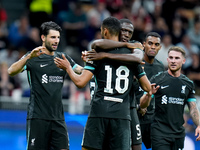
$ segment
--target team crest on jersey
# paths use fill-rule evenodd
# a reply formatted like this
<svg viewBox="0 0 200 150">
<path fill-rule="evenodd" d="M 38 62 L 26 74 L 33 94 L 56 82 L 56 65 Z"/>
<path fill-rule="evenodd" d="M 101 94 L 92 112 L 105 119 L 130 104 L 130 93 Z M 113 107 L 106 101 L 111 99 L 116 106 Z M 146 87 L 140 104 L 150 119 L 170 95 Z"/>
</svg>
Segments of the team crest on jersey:
<svg viewBox="0 0 200 150">
<path fill-rule="evenodd" d="M 167 104 L 167 96 L 165 95 L 163 96 L 162 97 L 161 104 Z"/>
<path fill-rule="evenodd" d="M 185 91 L 186 85 L 183 85 L 182 88 L 181 93 L 185 94 Z"/>
</svg>

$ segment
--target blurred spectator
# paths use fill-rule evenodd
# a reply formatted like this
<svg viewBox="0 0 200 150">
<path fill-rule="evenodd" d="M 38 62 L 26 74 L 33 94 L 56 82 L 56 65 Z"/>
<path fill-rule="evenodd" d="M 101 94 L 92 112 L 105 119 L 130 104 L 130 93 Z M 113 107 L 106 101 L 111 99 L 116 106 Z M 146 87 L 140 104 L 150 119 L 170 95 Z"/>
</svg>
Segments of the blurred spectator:
<svg viewBox="0 0 200 150">
<path fill-rule="evenodd" d="M 69 113 L 72 114 L 83 114 L 84 112 L 85 101 L 88 100 L 90 100 L 89 88 L 88 84 L 85 88 L 81 89 L 77 88 L 73 82 L 71 80 L 70 83 L 70 92 L 69 103 L 70 101 L 69 106 Z"/>
<path fill-rule="evenodd" d="M 106 3 L 107 9 L 111 14 L 112 16 L 116 16 L 114 15 L 117 14 L 122 6 L 123 6 L 123 0 L 97 0 L 97 1 Z"/>
<path fill-rule="evenodd" d="M 19 84 L 19 88 L 21 92 L 20 95 L 21 93 L 20 97 L 30 97 L 30 87 L 28 82 L 27 81 L 27 72 L 23 71 L 25 72 L 22 72 L 18 74 L 14 77 L 17 77 L 17 83 Z M 18 50 L 19 54 L 18 57 L 17 61 L 18 60 L 27 53 L 27 49 L 26 49 L 22 47 Z"/>
<path fill-rule="evenodd" d="M 66 39 L 67 45 L 75 47 L 78 47 L 79 51 L 79 52 L 87 47 L 88 42 L 86 38 L 87 32 L 86 34 L 87 24 L 87 17 L 85 13 L 82 9 L 81 3 L 77 3 L 71 2 L 70 5 L 70 9 L 71 10 L 67 11 L 60 12 L 59 17 L 62 23 L 62 26 L 65 31 L 66 29 Z"/>
<path fill-rule="evenodd" d="M 135 14 L 133 14 L 133 21 L 134 29 L 134 33 L 132 37 L 132 39 L 142 42 L 145 36 L 148 32 L 152 31 L 153 26 L 152 21 L 150 16 L 143 7 L 141 7 L 137 10 L 139 11 Z"/>
<path fill-rule="evenodd" d="M 196 16 L 194 20 L 194 26 L 191 27 L 188 31 L 188 35 L 192 43 L 195 44 L 200 48 L 200 15 L 198 16 Z"/>
<path fill-rule="evenodd" d="M 8 45 L 8 47 L 0 51 L 0 63 L 3 63 L 4 62 L 9 66 L 14 63 L 14 62 L 18 60 L 18 56 L 19 54 L 17 50 L 12 45 Z"/>
<path fill-rule="evenodd" d="M 161 48 L 156 56 L 157 59 L 162 62 L 166 69 L 168 68 L 168 61 L 167 63 L 168 52 L 169 48 L 173 46 L 171 39 L 171 36 L 169 34 L 165 34 L 162 38 L 162 44 L 161 42 L 162 47 Z"/>
<path fill-rule="evenodd" d="M 175 46 L 176 44 L 181 42 L 184 35 L 185 35 L 185 31 L 183 27 L 183 25 L 180 19 L 181 18 L 174 18 L 172 24 L 172 29 L 168 31 L 170 31 L 170 34 L 172 38 L 172 42 Z"/>
<path fill-rule="evenodd" d="M 162 17 L 162 1 L 164 0 L 155 0 L 154 3 L 155 1 L 154 10 L 151 12 L 150 13 L 151 17 L 154 23 L 155 23 L 158 18 Z M 167 27 L 167 24 L 166 25 Z"/>
<path fill-rule="evenodd" d="M 88 40 L 90 41 L 95 38 L 94 37 L 96 33 L 100 28 L 102 21 L 106 18 L 110 16 L 110 12 L 106 9 L 106 5 L 105 2 L 97 2 L 92 9 L 91 9 L 87 12 L 88 24 L 88 33 L 87 31 Z"/>
<path fill-rule="evenodd" d="M 7 37 L 8 35 L 7 20 L 7 14 L 4 8 L 3 7 L 1 1 L 0 3 L 0 49 L 6 48 L 6 47 L 8 43 Z"/>
<path fill-rule="evenodd" d="M 101 31 L 99 29 L 95 34 L 94 39 L 90 41 L 87 47 L 87 50 L 91 50 L 92 49 L 91 46 L 92 42 L 97 39 L 102 39 Z"/>
<path fill-rule="evenodd" d="M 172 23 L 174 17 L 175 19 L 177 9 L 181 6 L 179 5 L 181 5 L 179 1 L 173 0 L 164 0 L 162 7 L 162 13 L 161 13 L 163 18 L 165 19 L 166 23 L 170 30 L 172 29 Z"/>
<path fill-rule="evenodd" d="M 15 80 L 16 79 L 9 77 L 9 76 L 7 72 L 8 67 L 7 63 L 3 62 L 4 63 L 0 63 L 0 95 L 3 96 L 10 96 L 12 95 L 12 91 L 15 87 L 16 88 L 17 83 L 16 85 Z"/>
<path fill-rule="evenodd" d="M 162 17 L 158 17 L 156 20 L 153 28 L 153 32 L 156 32 L 161 35 L 162 38 L 168 31 L 168 27 L 165 22 L 165 21 Z"/>
<path fill-rule="evenodd" d="M 52 20 L 51 19 L 51 15 L 53 10 L 52 5 L 53 0 L 27 0 L 27 5 L 29 12 L 29 18 L 30 24 L 32 27 L 36 27 L 39 28 L 42 23 L 48 21 Z"/>
<path fill-rule="evenodd" d="M 87 13 L 87 15 L 89 23 L 94 23 L 97 28 L 100 28 L 102 21 L 106 18 L 110 16 L 110 12 L 106 9 L 106 5 L 105 2 L 97 2 L 92 9 L 90 9 Z"/>
<path fill-rule="evenodd" d="M 153 13 L 155 10 L 155 0 L 150 0 L 146 1 L 142 0 L 134 0 L 132 4 L 132 13 L 135 14 L 136 14 L 141 7 L 143 7 L 146 11 L 148 14 Z"/>
<path fill-rule="evenodd" d="M 39 31 L 39 29 L 35 27 L 34 27 L 30 29 L 29 34 L 27 38 L 24 38 L 19 42 L 19 46 L 17 47 L 21 48 L 25 48 L 27 50 L 25 51 L 30 51 L 34 49 L 34 48 L 39 46 L 41 45 L 41 41 Z"/>
<path fill-rule="evenodd" d="M 188 36 L 188 35 L 185 34 L 183 37 L 181 42 L 176 45 L 177 46 L 178 46 L 184 49 L 186 53 L 186 61 L 184 65 L 183 64 L 183 69 L 184 69 L 192 64 L 192 54 L 198 54 L 199 56 L 199 49 L 197 45 L 192 44 Z"/>
<path fill-rule="evenodd" d="M 194 82 L 196 90 L 195 88 L 195 90 L 197 95 L 200 95 L 200 63 L 199 54 L 193 54 L 195 53 L 191 54 L 192 64 L 183 70 L 185 75 Z"/>
<path fill-rule="evenodd" d="M 9 33 L 8 37 L 9 43 L 17 48 L 21 43 L 23 41 L 27 39 L 29 35 L 30 31 L 31 28 L 29 24 L 28 17 L 26 15 L 22 15 L 19 20 L 14 21 L 11 25 L 9 29 Z"/>
</svg>

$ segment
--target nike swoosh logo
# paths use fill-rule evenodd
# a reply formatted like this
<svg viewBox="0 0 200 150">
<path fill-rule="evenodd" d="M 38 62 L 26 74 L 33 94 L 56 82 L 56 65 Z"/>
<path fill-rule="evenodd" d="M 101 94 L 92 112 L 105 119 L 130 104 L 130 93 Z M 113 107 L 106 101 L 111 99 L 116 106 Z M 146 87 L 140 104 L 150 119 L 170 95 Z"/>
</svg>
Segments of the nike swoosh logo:
<svg viewBox="0 0 200 150">
<path fill-rule="evenodd" d="M 161 86 L 161 89 L 164 89 L 170 86 L 168 85 L 166 86 Z"/>
<path fill-rule="evenodd" d="M 40 67 L 44 67 L 48 65 L 49 64 L 44 64 L 43 66 L 41 63 Z"/>
</svg>

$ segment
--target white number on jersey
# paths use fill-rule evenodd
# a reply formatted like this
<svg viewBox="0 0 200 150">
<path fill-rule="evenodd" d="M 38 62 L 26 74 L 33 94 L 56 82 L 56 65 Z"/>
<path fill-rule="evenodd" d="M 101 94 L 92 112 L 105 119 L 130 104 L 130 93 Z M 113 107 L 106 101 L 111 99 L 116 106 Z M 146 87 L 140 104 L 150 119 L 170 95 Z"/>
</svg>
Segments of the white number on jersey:
<svg viewBox="0 0 200 150">
<path fill-rule="evenodd" d="M 117 78 L 116 76 L 115 88 L 118 92 L 118 93 L 122 94 L 128 89 L 129 81 L 128 77 L 129 75 L 129 69 L 125 66 L 119 66 L 121 67 L 117 68 L 116 73 Z M 112 85 L 111 86 L 112 78 L 112 69 L 108 64 L 107 66 L 106 64 L 105 69 L 107 72 L 106 88 L 104 88 L 104 92 L 109 93 L 113 94 L 111 93 L 113 93 L 113 88 L 111 87 Z M 124 86 L 123 89 L 120 85 L 121 82 L 119 81 L 124 80 Z M 124 74 L 121 73 L 124 72 Z"/>
</svg>

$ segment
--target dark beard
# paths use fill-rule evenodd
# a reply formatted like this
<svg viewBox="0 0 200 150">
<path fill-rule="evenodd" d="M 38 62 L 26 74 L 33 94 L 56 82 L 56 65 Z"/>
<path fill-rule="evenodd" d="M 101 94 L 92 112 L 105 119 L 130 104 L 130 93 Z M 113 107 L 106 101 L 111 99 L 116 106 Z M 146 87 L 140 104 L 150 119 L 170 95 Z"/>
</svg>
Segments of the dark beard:
<svg viewBox="0 0 200 150">
<path fill-rule="evenodd" d="M 149 60 L 154 59 L 156 57 L 154 56 L 148 56 Z"/>
<path fill-rule="evenodd" d="M 48 51 L 51 52 L 56 51 L 54 50 L 50 47 L 49 46 L 45 46 Z"/>
</svg>

